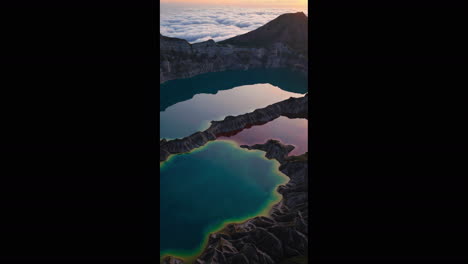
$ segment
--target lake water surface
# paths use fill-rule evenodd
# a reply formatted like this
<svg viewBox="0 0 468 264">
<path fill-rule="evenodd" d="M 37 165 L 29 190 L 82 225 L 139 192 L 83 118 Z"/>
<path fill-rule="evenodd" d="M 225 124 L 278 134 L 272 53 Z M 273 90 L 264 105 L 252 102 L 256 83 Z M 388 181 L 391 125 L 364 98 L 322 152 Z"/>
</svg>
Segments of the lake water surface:
<svg viewBox="0 0 468 264">
<path fill-rule="evenodd" d="M 160 165 L 160 255 L 172 255 L 189 260 L 201 252 L 209 234 L 223 227 L 226 223 L 243 221 L 262 214 L 267 214 L 270 207 L 282 198 L 276 191 L 277 185 L 287 183 L 287 177 L 278 171 L 279 163 L 275 160 L 267 160 L 263 151 L 242 149 L 238 145 L 264 143 L 267 139 L 274 138 L 297 147 L 291 154 L 301 154 L 307 151 L 307 120 L 280 117 L 270 122 L 244 130 L 233 136 L 211 142 L 189 153 L 172 156 Z M 211 120 L 222 120 L 226 116 L 243 114 L 292 97 L 300 97 L 307 93 L 307 79 L 299 73 L 281 69 L 269 70 L 232 71 L 204 74 L 188 79 L 174 80 L 160 85 L 160 128 L 161 138 L 171 139 L 185 137 L 208 128 Z"/>
<path fill-rule="evenodd" d="M 169 254 L 180 256 L 191 256 L 200 251 L 209 233 L 214 231 L 227 222 L 244 220 L 266 212 L 274 201 L 279 201 L 279 195 L 275 190 L 278 185 L 287 182 L 286 176 L 278 171 L 279 162 L 265 159 L 263 151 L 249 151 L 242 149 L 232 142 L 222 141 L 214 141 L 190 153 L 173 156 L 160 166 L 161 177 L 160 182 L 160 255 Z"/>
<path fill-rule="evenodd" d="M 243 130 L 233 136 L 225 137 L 221 137 L 218 139 L 232 140 L 236 142 L 240 145 L 251 145 L 264 143 L 270 139 L 276 139 L 287 145 L 292 145 L 296 148 L 288 154 L 291 155 L 300 155 L 308 151 L 308 120 L 300 118 L 296 119 L 292 119 L 282 116 L 265 124 L 251 127 Z"/>
<path fill-rule="evenodd" d="M 302 97 L 307 91 L 307 79 L 299 73 L 281 69 L 263 70 L 234 71 L 204 74 L 188 79 L 170 81 L 161 85 L 160 90 L 161 99 L 160 106 L 160 137 L 168 139 L 181 138 L 185 137 L 208 128 L 212 120 L 221 120 L 230 115 L 234 116 L 247 113 L 291 97 Z"/>
</svg>

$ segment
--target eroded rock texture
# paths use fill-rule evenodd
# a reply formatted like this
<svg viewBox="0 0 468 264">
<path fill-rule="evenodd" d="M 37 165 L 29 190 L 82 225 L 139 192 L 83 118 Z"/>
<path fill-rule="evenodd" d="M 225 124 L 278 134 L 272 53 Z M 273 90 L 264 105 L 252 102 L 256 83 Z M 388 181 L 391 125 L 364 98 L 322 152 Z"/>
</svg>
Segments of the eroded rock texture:
<svg viewBox="0 0 468 264">
<path fill-rule="evenodd" d="M 289 177 L 289 182 L 278 187 L 278 192 L 284 197 L 279 203 L 273 206 L 269 217 L 259 216 L 238 224 L 227 225 L 222 231 L 210 235 L 208 244 L 196 261 L 199 264 L 234 264 L 238 263 L 263 264 L 281 263 L 293 257 L 306 257 L 308 241 L 308 172 L 307 153 L 300 156 L 287 156 L 295 147 L 270 139 L 267 143 L 241 147 L 265 151 L 268 159 L 276 159 L 281 164 L 279 170 Z M 256 68 L 281 68 L 285 67 L 307 73 L 307 17 L 302 13 L 282 15 L 254 31 L 217 43 L 211 40 L 193 45 L 182 39 L 171 38 L 160 35 L 160 83 L 170 80 L 182 78 L 189 78 L 199 74 L 229 70 L 244 70 Z M 263 124 L 282 116 L 293 118 L 308 118 L 308 94 L 300 98 L 291 98 L 268 106 L 243 115 L 226 117 L 223 121 L 213 121 L 208 129 L 183 138 L 168 141 L 164 139 L 160 140 L 160 161 L 164 161 L 172 154 L 185 153 L 202 146 L 220 136 L 235 134 L 247 127 Z M 162 263 L 182 264 L 182 260 L 172 257 L 166 257 Z"/>
<path fill-rule="evenodd" d="M 166 257 L 162 260 L 161 264 L 183 264 L 184 262 L 184 261 L 178 258 L 176 258 L 171 256 L 167 256 L 169 257 Z"/>
<path fill-rule="evenodd" d="M 276 140 L 270 140 L 263 144 L 257 144 L 250 146 L 244 145 L 240 146 L 247 149 L 255 149 L 265 151 L 267 159 L 275 159 L 281 164 L 279 170 L 290 178 L 289 183 L 278 187 L 278 192 L 284 197 L 279 203 L 273 206 L 269 217 L 258 216 L 241 224 L 230 224 L 220 232 L 210 235 L 207 247 L 195 262 L 199 264 L 206 263 L 226 263 L 230 264 L 239 263 L 278 263 L 289 258 L 299 256 L 306 256 L 308 241 L 307 237 L 308 231 L 308 153 L 298 156 L 287 156 L 295 147 L 291 145 L 285 145 Z M 241 130 L 247 126 L 272 120 L 281 115 L 308 118 L 308 94 L 300 98 L 291 98 L 244 115 L 233 117 L 227 117 L 222 121 L 214 121 L 210 127 L 205 132 L 198 132 L 186 138 L 168 141 L 164 139 L 160 141 L 160 161 L 165 160 L 171 154 L 187 152 L 203 145 L 224 133 Z M 178 259 L 167 259 L 167 261 L 181 261 Z"/>
<path fill-rule="evenodd" d="M 256 68 L 288 68 L 300 71 L 306 74 L 308 69 L 307 56 L 307 16 L 301 13 L 284 14 L 255 30 L 239 36 L 217 43 L 212 40 L 199 43 L 191 44 L 182 39 L 166 37 L 160 34 L 160 83 L 179 78 L 189 78 L 204 73 L 231 70 L 244 70 Z"/>
<path fill-rule="evenodd" d="M 260 124 L 263 124 L 282 116 L 293 118 L 308 118 L 308 93 L 304 97 L 296 98 L 292 98 L 273 104 L 261 109 L 258 109 L 250 113 L 237 116 L 227 116 L 223 121 L 212 121 L 210 127 L 206 130 L 202 132 L 197 132 L 187 137 L 180 139 L 176 139 L 168 141 L 164 139 L 160 140 L 160 161 L 164 161 L 172 154 L 176 154 L 188 152 L 194 149 L 202 146 L 220 136 L 236 133 L 247 127 Z"/>
<path fill-rule="evenodd" d="M 307 153 L 300 156 L 288 157 L 288 153 L 295 147 L 289 145 L 285 145 L 275 140 L 270 140 L 263 144 L 258 144 L 251 146 L 242 146 L 249 149 L 257 149 L 266 151 L 266 157 L 278 160 L 281 164 L 279 170 L 290 178 L 289 183 L 278 187 L 278 191 L 283 197 L 282 201 L 274 206 L 269 217 L 259 216 L 240 224 L 230 224 L 221 231 L 210 235 L 207 247 L 194 263 L 203 264 L 211 263 L 215 264 L 254 263 L 269 264 L 278 263 L 288 258 L 300 256 L 307 256 L 308 240 L 308 170 Z"/>
</svg>

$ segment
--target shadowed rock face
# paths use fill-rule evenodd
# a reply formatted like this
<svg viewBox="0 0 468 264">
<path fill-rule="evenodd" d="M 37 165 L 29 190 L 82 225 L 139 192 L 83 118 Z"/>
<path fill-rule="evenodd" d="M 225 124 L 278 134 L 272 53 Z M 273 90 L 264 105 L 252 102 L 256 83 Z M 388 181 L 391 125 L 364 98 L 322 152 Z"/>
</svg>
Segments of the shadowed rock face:
<svg viewBox="0 0 468 264">
<path fill-rule="evenodd" d="M 245 145 L 241 145 L 240 148 L 245 148 L 250 150 L 255 149 L 261 150 L 266 152 L 266 157 L 269 159 L 276 159 L 281 163 L 283 163 L 287 157 L 290 152 L 294 149 L 294 146 L 290 145 L 283 145 L 278 142 L 280 141 L 270 140 L 265 144 L 256 144 L 252 146 Z"/>
<path fill-rule="evenodd" d="M 164 139 L 160 140 L 160 162 L 165 160 L 172 154 L 176 154 L 188 152 L 204 145 L 208 142 L 216 139 L 217 137 L 239 131 L 247 127 L 260 124 L 264 124 L 281 116 L 285 116 L 291 118 L 308 118 L 308 93 L 304 97 L 296 98 L 292 98 L 273 104 L 261 109 L 258 109 L 252 112 L 234 117 L 232 116 L 227 116 L 223 121 L 212 121 L 210 127 L 206 130 L 202 132 L 198 132 L 182 139 L 176 139 L 168 141 Z"/>
<path fill-rule="evenodd" d="M 295 51 L 307 56 L 308 52 L 308 17 L 302 12 L 298 12 L 296 13 L 284 14 L 253 31 L 219 42 L 221 44 L 228 44 L 241 47 L 267 47 L 274 43 L 282 43 L 291 48 L 291 50 Z"/>
<path fill-rule="evenodd" d="M 207 246 L 194 263 L 201 264 L 224 264 L 245 263 L 274 264 L 289 258 L 299 256 L 306 256 L 308 248 L 308 157 L 307 153 L 300 156 L 288 157 L 288 153 L 295 147 L 291 145 L 285 145 L 276 140 L 269 140 L 264 144 L 258 144 L 251 146 L 241 146 L 248 149 L 256 149 L 266 151 L 266 158 L 278 160 L 281 165 L 278 169 L 290 178 L 289 183 L 278 187 L 278 191 L 283 197 L 282 201 L 273 206 L 269 217 L 259 216 L 246 221 L 240 224 L 229 224 L 221 231 L 210 235 Z M 181 264 L 182 260 L 172 257 L 166 257 L 162 263 Z"/>
<path fill-rule="evenodd" d="M 256 217 L 240 224 L 230 224 L 221 231 L 210 235 L 207 246 L 195 263 L 199 264 L 212 263 L 226 264 L 241 263 L 249 263 L 274 264 L 291 257 L 307 255 L 308 245 L 308 172 L 307 153 L 300 156 L 286 157 L 294 147 L 290 145 L 284 145 L 276 140 L 270 140 L 263 144 L 258 144 L 251 146 L 243 146 L 244 148 L 261 150 L 266 151 L 266 158 L 279 160 L 281 165 L 279 169 L 291 179 L 288 183 L 278 187 L 278 192 L 283 195 L 283 200 L 274 206 L 269 217 Z"/>
<path fill-rule="evenodd" d="M 295 69 L 306 74 L 308 66 L 307 59 L 307 17 L 302 13 L 282 15 L 258 29 L 243 35 L 217 43 L 212 40 L 199 43 L 191 44 L 182 39 L 166 37 L 160 34 L 160 83 L 170 80 L 182 78 L 189 78 L 202 73 L 215 72 L 230 70 L 244 70 L 256 68 L 286 68 Z"/>
<path fill-rule="evenodd" d="M 281 164 L 279 170 L 290 178 L 288 184 L 279 186 L 277 191 L 283 196 L 282 201 L 273 206 L 269 217 L 256 217 L 240 224 L 230 224 L 221 231 L 210 235 L 207 246 L 195 262 L 199 264 L 216 263 L 225 263 L 229 264 L 240 263 L 276 263 L 291 257 L 307 255 L 308 239 L 308 170 L 307 153 L 300 156 L 289 157 L 288 155 L 295 147 L 291 145 L 285 145 L 276 140 L 269 140 L 264 144 L 257 144 L 250 146 L 244 145 L 240 147 L 248 149 L 258 149 L 266 152 L 265 156 L 269 159 L 275 159 Z M 305 97 L 288 99 L 250 113 L 234 117 L 230 116 L 221 121 L 213 121 L 209 129 L 203 132 L 198 132 L 186 138 L 168 141 L 160 140 L 160 161 L 166 160 L 170 154 L 186 152 L 203 145 L 209 141 L 215 140 L 217 135 L 242 128 L 254 123 L 267 122 L 276 118 L 280 115 L 308 118 L 308 109 L 307 105 L 308 95 L 303 96 Z M 168 257 L 162 263 L 183 263 L 180 259 Z"/>
<path fill-rule="evenodd" d="M 168 256 L 163 259 L 161 263 L 164 264 L 182 264 L 184 263 L 183 260 L 170 256 Z"/>
<path fill-rule="evenodd" d="M 273 264 L 295 256 L 303 256 L 307 255 L 308 215 L 308 172 L 307 153 L 300 156 L 287 157 L 294 147 L 290 145 L 285 145 L 275 140 L 270 140 L 263 144 L 256 144 L 242 148 L 264 150 L 267 158 L 277 160 L 281 165 L 278 169 L 290 178 L 288 183 L 278 187 L 278 191 L 283 197 L 282 201 L 273 206 L 269 217 L 256 217 L 239 224 L 230 224 L 221 231 L 210 235 L 208 244 L 196 261 L 197 264 L 220 263 L 258 263 Z M 160 83 L 173 79 L 188 78 L 204 73 L 231 70 L 244 70 L 256 68 L 291 68 L 307 74 L 307 17 L 302 13 L 282 15 L 254 31 L 217 43 L 212 40 L 200 43 L 192 44 L 183 39 L 171 38 L 160 35 Z M 168 141 L 164 139 L 160 140 L 160 161 L 165 161 L 170 155 L 187 152 L 204 145 L 222 135 L 232 133 L 254 125 L 263 124 L 281 116 L 292 118 L 308 118 L 308 94 L 300 98 L 291 98 L 252 112 L 234 117 L 230 115 L 221 121 L 212 121 L 211 126 L 205 131 L 196 133 L 188 137 Z M 182 260 L 172 257 L 166 257 L 162 263 L 181 264 Z"/>
</svg>

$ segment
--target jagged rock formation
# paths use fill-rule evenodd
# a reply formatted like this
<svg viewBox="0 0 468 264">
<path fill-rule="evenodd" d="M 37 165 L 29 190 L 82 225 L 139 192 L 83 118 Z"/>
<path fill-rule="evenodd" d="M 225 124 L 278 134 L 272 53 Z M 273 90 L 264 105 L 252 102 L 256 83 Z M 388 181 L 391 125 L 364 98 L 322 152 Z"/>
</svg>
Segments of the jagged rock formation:
<svg viewBox="0 0 468 264">
<path fill-rule="evenodd" d="M 170 256 L 167 257 L 166 257 L 162 260 L 161 264 L 181 264 L 185 263 L 181 259 Z"/>
<path fill-rule="evenodd" d="M 160 140 L 160 161 L 166 160 L 169 155 L 188 152 L 196 148 L 200 147 L 204 145 L 209 141 L 215 140 L 217 138 L 213 134 L 208 131 L 202 132 L 197 132 L 188 137 L 182 139 L 178 139 L 167 141 L 164 139 Z"/>
<path fill-rule="evenodd" d="M 284 14 L 257 29 L 246 34 L 217 43 L 212 40 L 199 43 L 191 44 L 182 39 L 168 37 L 160 35 L 160 83 L 170 80 L 182 78 L 187 78 L 204 73 L 231 70 L 244 70 L 256 68 L 286 68 L 295 69 L 306 74 L 308 69 L 307 54 L 307 16 L 300 12 L 292 14 Z"/>
<path fill-rule="evenodd" d="M 289 177 L 289 182 L 278 187 L 278 191 L 284 198 L 273 207 L 268 217 L 261 216 L 250 219 L 240 224 L 229 224 L 222 230 L 209 236 L 208 244 L 196 261 L 197 264 L 276 263 L 298 256 L 307 257 L 308 214 L 307 153 L 300 156 L 287 156 L 295 148 L 290 145 L 285 145 L 275 140 L 270 140 L 265 143 L 240 147 L 265 151 L 268 159 L 276 159 L 281 164 L 279 170 Z M 308 66 L 307 55 L 307 17 L 302 13 L 282 15 L 254 31 L 217 43 L 212 40 L 190 45 L 186 40 L 167 37 L 160 35 L 160 83 L 170 80 L 182 78 L 189 78 L 202 73 L 260 68 L 287 68 L 294 69 L 306 74 Z M 172 154 L 185 153 L 202 146 L 220 136 L 234 134 L 248 127 L 266 123 L 281 116 L 292 118 L 308 118 L 308 94 L 300 98 L 291 98 L 239 116 L 229 116 L 221 121 L 213 121 L 207 130 L 195 133 L 188 137 L 168 141 L 164 139 L 160 140 L 160 161 L 164 161 Z M 163 259 L 161 263 L 172 264 L 180 264 L 184 262 L 180 259 L 170 256 Z"/>
<path fill-rule="evenodd" d="M 263 144 L 257 144 L 250 146 L 244 145 L 240 146 L 247 149 L 256 149 L 265 151 L 267 159 L 275 159 L 281 164 L 279 170 L 290 178 L 288 184 L 279 186 L 277 190 L 284 198 L 272 208 L 269 217 L 259 216 L 246 221 L 240 224 L 229 224 L 222 230 L 209 236 L 208 244 L 196 261 L 197 264 L 221 264 L 248 263 L 271 264 L 278 263 L 289 258 L 299 256 L 307 258 L 308 236 L 308 157 L 307 153 L 300 156 L 287 156 L 295 147 L 291 145 L 285 145 L 276 140 L 270 140 Z M 222 135 L 236 132 L 253 125 L 268 122 L 280 116 L 308 118 L 308 93 L 304 97 L 288 99 L 237 117 L 228 116 L 222 121 L 212 121 L 211 127 L 202 132 L 198 132 L 186 138 L 168 141 L 164 139 L 160 141 L 160 161 L 164 161 L 172 154 L 187 152 L 217 138 Z M 164 263 L 182 264 L 182 260 L 172 257 L 168 257 L 163 260 Z"/>
<path fill-rule="evenodd" d="M 300 156 L 288 157 L 288 153 L 295 148 L 290 145 L 284 145 L 276 140 L 270 140 L 263 144 L 258 144 L 251 146 L 243 146 L 243 148 L 265 150 L 267 158 L 278 160 L 281 165 L 278 169 L 290 178 L 289 183 L 278 187 L 278 191 L 283 197 L 282 201 L 273 207 L 269 217 L 259 216 L 240 224 L 230 224 L 221 231 L 210 235 L 207 247 L 194 263 L 201 264 L 211 263 L 216 264 L 252 263 L 267 264 L 273 264 L 295 256 L 307 256 L 308 242 L 308 170 L 307 153 Z"/>
<path fill-rule="evenodd" d="M 274 140 L 270 140 L 265 144 L 256 144 L 252 146 L 245 145 L 241 145 L 240 148 L 245 148 L 250 150 L 252 149 L 256 149 L 261 150 L 266 152 L 265 156 L 269 159 L 276 159 L 281 163 L 283 163 L 287 157 L 290 152 L 294 149 L 294 146 L 290 145 L 283 145 L 279 143 L 280 142 Z"/>
<path fill-rule="evenodd" d="M 164 139 L 160 140 L 160 161 L 164 161 L 172 154 L 185 153 L 202 146 L 208 142 L 216 139 L 217 137 L 238 132 L 247 127 L 260 124 L 264 124 L 281 116 L 285 116 L 291 118 L 308 118 L 308 93 L 304 96 L 299 98 L 292 98 L 273 104 L 261 109 L 258 109 L 252 112 L 234 117 L 232 116 L 227 116 L 223 121 L 212 121 L 210 127 L 206 130 L 202 132 L 197 132 L 189 136 L 182 139 L 178 139 L 167 141 Z"/>
</svg>

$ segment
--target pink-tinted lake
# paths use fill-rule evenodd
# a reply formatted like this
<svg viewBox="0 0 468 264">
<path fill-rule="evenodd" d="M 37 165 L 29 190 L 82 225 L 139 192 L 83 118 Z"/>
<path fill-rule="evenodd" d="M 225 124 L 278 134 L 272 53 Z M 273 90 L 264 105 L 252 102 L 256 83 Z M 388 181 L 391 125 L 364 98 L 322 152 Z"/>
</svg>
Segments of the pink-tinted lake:
<svg viewBox="0 0 468 264">
<path fill-rule="evenodd" d="M 232 136 L 227 137 L 225 136 L 218 138 L 221 139 L 236 141 L 239 145 L 250 145 L 264 143 L 269 139 L 275 139 L 279 140 L 284 144 L 294 145 L 295 149 L 288 155 L 300 155 L 308 151 L 308 135 L 307 131 L 308 123 L 308 119 L 292 119 L 282 116 L 265 124 L 247 128 Z"/>
</svg>

